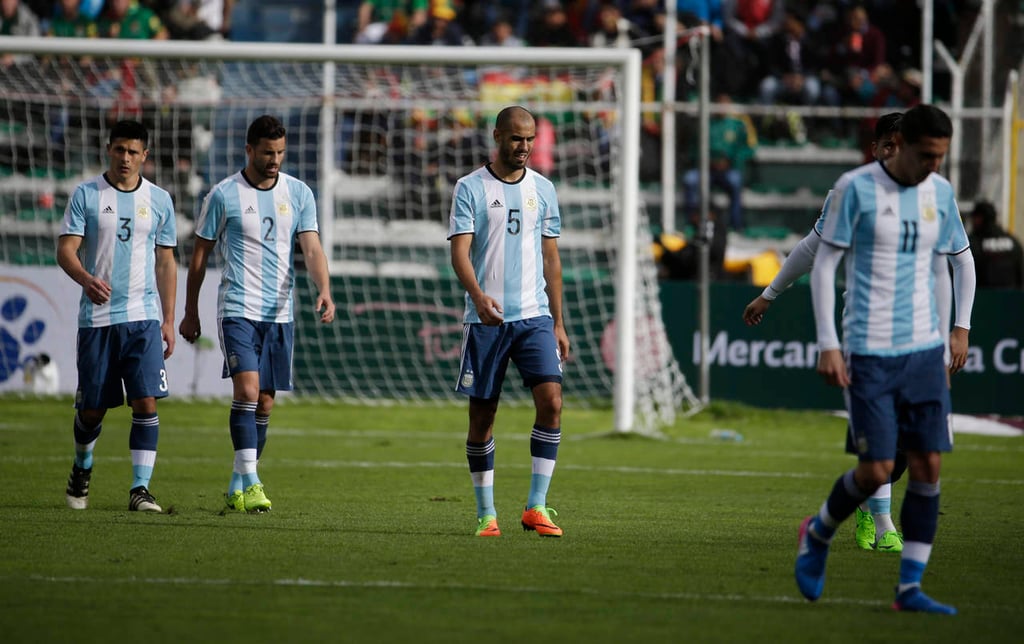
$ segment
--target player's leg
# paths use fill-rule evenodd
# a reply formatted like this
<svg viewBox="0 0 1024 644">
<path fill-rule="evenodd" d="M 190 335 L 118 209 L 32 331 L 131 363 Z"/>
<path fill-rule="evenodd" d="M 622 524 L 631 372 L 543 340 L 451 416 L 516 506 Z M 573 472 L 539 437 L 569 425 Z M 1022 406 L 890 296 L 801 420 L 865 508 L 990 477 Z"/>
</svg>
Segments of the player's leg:
<svg viewBox="0 0 1024 644">
<path fill-rule="evenodd" d="M 121 345 L 120 362 L 122 366 L 121 376 L 132 411 L 132 423 L 129 435 L 129 446 L 132 463 L 133 479 L 129 493 L 129 510 L 136 511 L 162 512 L 148 488 L 155 464 L 159 434 L 159 420 L 157 410 L 157 399 L 168 396 L 169 389 L 163 355 L 163 342 L 158 321 L 149 320 L 118 325 Z"/>
<path fill-rule="evenodd" d="M 75 405 L 76 411 L 73 427 L 75 450 L 74 462 L 66 485 L 66 504 L 73 509 L 86 509 L 93 465 L 93 451 L 102 430 L 102 422 L 108 407 L 117 407 L 124 403 L 122 385 L 118 372 L 112 368 L 112 355 L 117 346 L 112 346 L 112 327 L 78 329 L 77 360 L 78 382 Z"/>
<path fill-rule="evenodd" d="M 556 463 L 561 436 L 562 382 L 561 363 L 553 330 L 553 320 L 547 316 L 513 323 L 515 338 L 513 342 L 512 359 L 523 378 L 524 385 L 532 390 L 536 413 L 530 443 L 532 467 L 531 485 L 521 522 L 525 530 L 535 530 L 540 536 L 559 537 L 564 533 L 550 518 L 555 511 L 547 507 L 547 494 Z"/>
<path fill-rule="evenodd" d="M 904 396 L 908 401 L 907 418 L 911 419 L 903 429 L 902 437 L 908 461 L 909 480 L 901 511 L 901 519 L 905 540 L 902 555 L 894 609 L 947 614 L 956 614 L 956 608 L 935 601 L 921 591 L 921 582 L 930 557 L 937 529 L 940 504 L 940 486 L 941 452 L 952 450 L 952 438 L 948 420 L 950 405 L 941 348 L 912 354 L 913 366 L 908 372 L 914 374 L 905 384 Z"/>
<path fill-rule="evenodd" d="M 844 391 L 853 441 L 857 448 L 859 461 L 855 469 L 847 471 L 836 480 L 829 495 L 816 514 L 806 518 L 800 527 L 798 554 L 795 569 L 795 576 L 799 590 L 807 599 L 814 600 L 821 595 L 824 585 L 825 566 L 830 544 L 838 526 L 856 510 L 879 486 L 887 481 L 892 469 L 897 439 L 897 421 L 890 373 L 901 366 L 898 358 L 850 355 L 847 361 L 852 384 Z"/>
<path fill-rule="evenodd" d="M 509 359 L 509 338 L 507 325 L 492 327 L 481 324 L 466 324 L 464 328 L 458 381 L 454 390 L 469 396 L 469 427 L 466 443 L 466 455 L 476 500 L 477 520 L 476 535 L 484 537 L 500 536 L 494 499 L 494 474 L 495 446 L 493 427 L 500 394 Z"/>
<path fill-rule="evenodd" d="M 854 530 L 855 541 L 859 548 L 866 550 L 873 550 L 875 541 L 875 525 L 873 517 L 867 501 L 859 505 L 855 511 L 855 532 Z M 848 423 L 845 434 L 846 436 L 846 452 L 850 454 L 857 455 L 858 451 L 852 429 Z"/>
<path fill-rule="evenodd" d="M 220 338 L 225 359 L 225 371 L 232 379 L 232 399 L 229 423 L 232 445 L 234 452 L 233 469 L 226 496 L 227 509 L 237 511 L 250 511 L 249 507 L 245 503 L 245 493 L 252 488 L 255 501 L 261 506 L 266 505 L 258 497 L 262 495 L 262 486 L 257 473 L 257 438 L 255 414 L 260 392 L 259 358 L 262 347 L 262 337 L 256 323 L 242 318 L 224 318 L 221 322 Z M 251 511 L 266 511 L 267 507 L 253 507 Z"/>
</svg>

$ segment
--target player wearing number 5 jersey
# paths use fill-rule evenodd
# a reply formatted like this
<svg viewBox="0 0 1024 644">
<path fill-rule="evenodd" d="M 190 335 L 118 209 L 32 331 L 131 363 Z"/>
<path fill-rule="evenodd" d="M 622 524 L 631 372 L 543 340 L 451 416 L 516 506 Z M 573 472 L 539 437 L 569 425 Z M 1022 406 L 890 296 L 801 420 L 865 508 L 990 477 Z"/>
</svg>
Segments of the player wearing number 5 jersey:
<svg viewBox="0 0 1024 644">
<path fill-rule="evenodd" d="M 156 399 L 169 395 L 164 360 L 172 354 L 175 344 L 174 323 L 177 271 L 174 249 L 176 245 L 175 216 L 170 195 L 141 176 L 140 171 L 148 153 L 148 130 L 136 121 L 120 121 L 111 130 L 106 150 L 110 166 L 102 175 L 78 185 L 67 204 L 58 244 L 57 263 L 83 289 L 78 318 L 76 415 L 74 422 L 75 458 L 66 489 L 66 503 L 73 509 L 87 508 L 94 450 L 106 411 L 128 401 L 133 411 L 129 439 L 133 476 L 129 494 L 129 511 L 161 512 L 148 488 L 155 464 L 159 427 Z"/>
<path fill-rule="evenodd" d="M 319 238 L 314 197 L 307 184 L 280 171 L 286 152 L 286 129 L 277 117 L 262 115 L 249 124 L 246 139 L 247 166 L 216 185 L 205 200 L 195 228 L 195 245 L 188 271 L 185 310 L 179 330 L 185 340 L 193 344 L 201 335 L 198 301 L 209 255 L 217 248 L 223 272 L 218 291 L 219 338 L 225 361 L 223 375 L 232 379 L 233 397 L 228 424 L 234 453 L 233 469 L 225 498 L 228 511 L 265 512 L 272 508 L 256 469 L 267 439 L 270 416 L 277 390 L 292 390 L 294 250 L 297 241 L 317 292 L 314 308 L 323 324 L 332 322 L 336 308 L 331 295 L 327 262 Z"/>
<path fill-rule="evenodd" d="M 562 274 L 557 242 L 562 226 L 553 183 L 526 166 L 534 145 L 536 126 L 534 117 L 523 107 L 511 106 L 498 113 L 493 136 L 498 151 L 494 161 L 461 178 L 455 186 L 449 228 L 452 267 L 466 292 L 465 325 L 456 390 L 469 396 L 469 425 L 466 453 L 477 504 L 477 536 L 500 536 L 493 494 L 495 444 L 492 429 L 509 360 L 515 363 L 525 386 L 532 391 L 536 414 L 530 441 L 532 464 L 531 486 L 521 520 L 524 530 L 534 530 L 541 536 L 560 537 L 563 531 L 550 519 L 554 511 L 547 507 L 547 492 L 554 469 L 561 435 L 562 363 L 568 356 L 569 342 L 562 319 Z"/>
</svg>

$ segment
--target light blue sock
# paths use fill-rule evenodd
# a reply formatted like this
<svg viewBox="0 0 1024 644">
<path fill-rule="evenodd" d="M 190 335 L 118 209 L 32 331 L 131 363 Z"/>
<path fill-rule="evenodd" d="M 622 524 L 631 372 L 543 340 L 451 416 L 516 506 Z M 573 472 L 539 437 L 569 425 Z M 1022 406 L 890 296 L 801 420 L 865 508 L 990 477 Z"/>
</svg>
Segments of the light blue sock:
<svg viewBox="0 0 1024 644">
<path fill-rule="evenodd" d="M 478 519 L 487 516 L 498 516 L 494 504 L 493 487 L 495 442 L 492 436 L 486 443 L 466 442 L 466 453 L 476 498 Z"/>
<path fill-rule="evenodd" d="M 129 438 L 129 443 L 133 475 L 132 489 L 142 486 L 148 487 L 152 476 L 156 457 L 159 432 L 159 419 L 157 413 L 147 414 L 133 414 Z"/>
<path fill-rule="evenodd" d="M 548 428 L 535 425 L 531 434 L 530 447 L 532 462 L 531 484 L 526 507 L 529 508 L 546 505 L 546 498 L 556 462 L 561 433 L 559 428 Z"/>
</svg>

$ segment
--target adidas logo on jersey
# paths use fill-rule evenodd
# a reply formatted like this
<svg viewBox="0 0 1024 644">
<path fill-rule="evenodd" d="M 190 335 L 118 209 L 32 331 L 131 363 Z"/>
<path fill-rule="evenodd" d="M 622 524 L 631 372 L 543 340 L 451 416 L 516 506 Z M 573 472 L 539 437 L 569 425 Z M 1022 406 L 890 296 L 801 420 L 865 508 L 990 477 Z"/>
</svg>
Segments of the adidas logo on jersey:
<svg viewBox="0 0 1024 644">
<path fill-rule="evenodd" d="M 490 204 L 489 208 L 499 208 L 503 207 L 503 204 L 497 199 L 496 199 Z"/>
<path fill-rule="evenodd" d="M 883 212 L 882 215 L 885 216 L 892 216 L 896 214 L 895 212 L 891 207 L 887 207 Z"/>
<path fill-rule="evenodd" d="M 249 205 L 244 212 L 244 214 L 256 214 L 256 209 L 251 205 Z"/>
<path fill-rule="evenodd" d="M 108 205 L 102 210 L 103 214 L 112 214 L 114 213 L 114 209 L 109 205 Z"/>
</svg>

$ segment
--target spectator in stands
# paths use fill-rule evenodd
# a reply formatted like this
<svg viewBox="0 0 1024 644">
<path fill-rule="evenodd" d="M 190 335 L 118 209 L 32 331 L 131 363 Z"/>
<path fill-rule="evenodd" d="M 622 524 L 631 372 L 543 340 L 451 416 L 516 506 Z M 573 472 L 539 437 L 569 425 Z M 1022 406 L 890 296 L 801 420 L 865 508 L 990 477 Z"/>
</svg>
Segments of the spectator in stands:
<svg viewBox="0 0 1024 644">
<path fill-rule="evenodd" d="M 100 37 L 107 38 L 164 40 L 169 38 L 169 32 L 160 19 L 151 9 L 142 6 L 134 0 L 106 0 L 103 11 L 98 20 L 98 30 Z"/>
<path fill-rule="evenodd" d="M 624 5 L 623 14 L 626 18 L 649 38 L 661 37 L 665 28 L 665 14 L 664 3 L 659 0 L 632 0 Z M 646 53 L 650 53 L 649 49 Z"/>
<path fill-rule="evenodd" d="M 95 18 L 82 11 L 81 0 L 60 0 L 55 6 L 53 16 L 50 21 L 47 35 L 57 37 L 92 38 L 98 36 L 98 27 Z"/>
<path fill-rule="evenodd" d="M 770 41 L 782 31 L 785 18 L 785 8 L 783 0 L 722 0 L 722 17 L 725 28 L 725 43 L 736 65 L 732 70 L 728 78 L 735 79 L 729 91 L 745 96 L 752 94 L 756 89 L 758 83 L 765 73 L 764 63 L 766 59 Z"/>
<path fill-rule="evenodd" d="M 512 24 L 508 19 L 501 17 L 494 22 L 488 32 L 484 34 L 480 42 L 482 46 L 520 47 L 525 45 L 524 41 L 515 34 Z"/>
<path fill-rule="evenodd" d="M 565 9 L 558 0 L 543 0 L 539 15 L 530 26 L 527 37 L 528 44 L 532 46 L 545 47 L 571 47 L 580 45 L 569 25 Z"/>
<path fill-rule="evenodd" d="M 985 288 L 1006 289 L 1024 289 L 1024 252 L 1019 241 L 999 225 L 994 205 L 987 201 L 977 201 L 970 214 L 971 228 L 969 240 L 976 268 L 977 286 Z"/>
<path fill-rule="evenodd" d="M 766 50 L 765 74 L 760 83 L 759 91 L 761 103 L 768 105 L 782 104 L 812 106 L 821 103 L 832 106 L 839 106 L 839 94 L 831 87 L 823 94 L 818 71 L 818 56 L 810 42 L 803 22 L 795 13 L 787 13 L 782 31 L 768 42 Z M 783 123 L 786 135 L 798 144 L 806 141 L 806 132 L 802 119 L 795 113 L 789 113 Z"/>
<path fill-rule="evenodd" d="M 470 46 L 475 44 L 464 32 L 458 22 L 455 21 L 457 13 L 447 2 L 434 0 L 427 21 L 410 34 L 409 43 L 419 45 L 458 46 Z"/>
<path fill-rule="evenodd" d="M 38 17 L 26 6 L 19 0 L 0 0 L 0 36 L 22 36 L 29 37 L 42 35 Z M 30 61 L 32 56 L 21 54 L 17 55 L 6 53 L 0 53 L 0 68 L 4 68 Z"/>
<path fill-rule="evenodd" d="M 832 47 L 829 57 L 829 78 L 847 101 L 870 105 L 874 92 L 870 87 L 886 80 L 887 68 L 878 69 L 886 63 L 886 42 L 883 33 L 870 22 L 867 12 L 862 6 L 854 6 L 847 11 L 845 21 L 836 37 L 832 39 Z"/>
<path fill-rule="evenodd" d="M 235 0 L 163 0 L 159 4 L 163 5 L 162 9 L 157 11 L 162 20 L 166 24 L 171 37 L 175 39 L 196 40 L 218 40 L 228 36 L 230 32 L 231 14 Z"/>
<path fill-rule="evenodd" d="M 495 25 L 499 22 L 503 21 L 510 25 L 512 35 L 521 41 L 525 38 L 530 16 L 530 0 L 477 0 L 466 2 L 454 2 L 457 9 L 458 19 L 463 29 L 475 42 L 483 44 L 483 40 L 487 35 L 492 33 Z"/>
<path fill-rule="evenodd" d="M 362 44 L 394 44 L 405 42 L 412 33 L 427 21 L 428 0 L 366 0 L 360 5 L 355 42 Z"/>
<path fill-rule="evenodd" d="M 747 163 L 754 155 L 757 144 L 757 133 L 748 116 L 736 113 L 718 115 L 711 119 L 709 127 L 710 185 L 727 191 L 729 199 L 728 224 L 733 230 L 742 231 L 745 227 L 742 208 L 742 191 Z M 685 197 L 684 202 L 688 218 L 698 209 L 700 173 L 696 166 L 697 150 L 694 145 L 691 169 L 684 172 L 683 179 Z M 720 104 L 732 104 L 731 96 L 723 93 L 716 96 L 716 102 Z"/>
<path fill-rule="evenodd" d="M 590 46 L 598 48 L 610 47 L 617 48 L 629 48 L 635 46 L 634 42 L 642 41 L 646 34 L 622 15 L 622 11 L 614 2 L 606 0 L 600 6 L 596 30 L 589 37 Z"/>
</svg>

